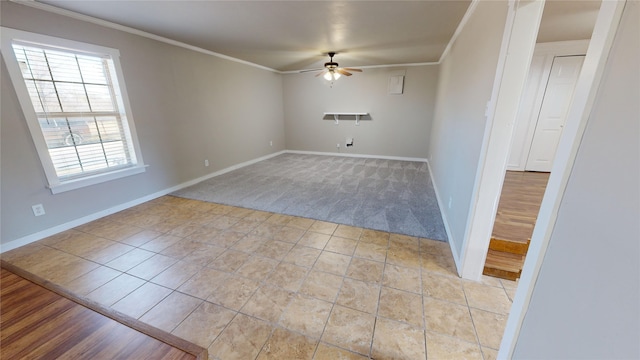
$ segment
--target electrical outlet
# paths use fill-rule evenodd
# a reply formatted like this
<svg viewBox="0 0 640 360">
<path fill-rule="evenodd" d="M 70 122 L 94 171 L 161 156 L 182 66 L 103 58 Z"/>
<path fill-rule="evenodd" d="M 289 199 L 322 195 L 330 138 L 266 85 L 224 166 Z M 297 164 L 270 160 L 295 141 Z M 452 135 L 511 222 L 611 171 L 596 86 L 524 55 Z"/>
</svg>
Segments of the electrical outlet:
<svg viewBox="0 0 640 360">
<path fill-rule="evenodd" d="M 270 146 L 273 146 L 273 141 L 271 141 L 269 142 Z"/>
<path fill-rule="evenodd" d="M 337 143 L 336 148 L 340 148 L 340 143 Z"/>
<path fill-rule="evenodd" d="M 209 165 L 209 160 L 207 159 L 205 159 L 204 163 L 205 167 L 208 167 Z"/>
<path fill-rule="evenodd" d="M 32 206 L 32 210 L 34 214 L 34 216 L 40 216 L 45 215 L 45 211 L 43 205 L 41 204 L 37 204 Z"/>
<path fill-rule="evenodd" d="M 451 208 L 452 204 L 452 197 L 449 197 L 448 206 L 449 210 Z"/>
</svg>

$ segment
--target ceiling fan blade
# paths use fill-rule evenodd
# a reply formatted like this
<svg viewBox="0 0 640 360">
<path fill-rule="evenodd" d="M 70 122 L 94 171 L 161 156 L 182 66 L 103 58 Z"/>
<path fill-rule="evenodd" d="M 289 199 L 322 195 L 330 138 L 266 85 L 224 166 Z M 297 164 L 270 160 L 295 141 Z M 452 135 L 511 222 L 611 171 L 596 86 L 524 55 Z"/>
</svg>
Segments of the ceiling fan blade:
<svg viewBox="0 0 640 360">
<path fill-rule="evenodd" d="M 329 70 L 325 69 L 324 70 L 315 75 L 315 77 L 317 77 L 325 74 L 325 73 Z"/>
<path fill-rule="evenodd" d="M 342 68 L 345 70 L 355 72 L 362 72 L 362 70 L 361 69 L 353 68 Z"/>
<path fill-rule="evenodd" d="M 311 69 L 299 70 L 298 73 L 302 73 L 318 71 L 324 70 L 326 68 L 314 68 L 316 69 Z"/>
<path fill-rule="evenodd" d="M 346 69 L 341 68 L 337 68 L 335 71 L 343 75 L 347 76 L 351 76 L 352 74 L 345 70 Z"/>
</svg>

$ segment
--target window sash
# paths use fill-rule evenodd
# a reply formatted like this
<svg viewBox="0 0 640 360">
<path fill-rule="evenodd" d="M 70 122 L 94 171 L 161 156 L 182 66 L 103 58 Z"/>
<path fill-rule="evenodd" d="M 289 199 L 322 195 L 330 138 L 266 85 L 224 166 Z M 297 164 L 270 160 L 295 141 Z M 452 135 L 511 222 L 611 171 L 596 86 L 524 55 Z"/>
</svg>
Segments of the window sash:
<svg viewBox="0 0 640 360">
<path fill-rule="evenodd" d="M 5 56 L 7 67 L 26 118 L 52 192 L 58 193 L 142 172 L 144 168 L 134 127 L 130 120 L 129 106 L 119 61 L 119 54 L 117 50 L 2 27 L 2 51 Z M 44 54 L 51 52 L 60 66 L 55 70 L 40 71 L 36 74 L 25 72 L 34 64 L 19 64 L 14 51 L 14 45 L 19 49 L 25 47 L 36 49 Z M 38 86 L 43 84 L 56 91 L 54 100 L 58 102 L 58 107 L 38 106 L 39 99 Z M 55 87 L 74 87 L 81 90 L 75 94 L 84 97 L 81 106 L 74 106 L 74 99 L 66 99 L 66 105 Z M 71 57 L 75 58 L 76 64 L 65 63 Z M 75 71 L 66 71 L 76 65 Z"/>
</svg>

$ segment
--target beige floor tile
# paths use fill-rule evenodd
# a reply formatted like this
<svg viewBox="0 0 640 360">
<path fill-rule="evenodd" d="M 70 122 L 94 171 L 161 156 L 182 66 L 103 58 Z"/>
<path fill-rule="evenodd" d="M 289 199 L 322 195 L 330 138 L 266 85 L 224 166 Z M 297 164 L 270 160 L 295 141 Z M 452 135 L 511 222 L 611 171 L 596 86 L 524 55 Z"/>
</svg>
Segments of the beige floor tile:
<svg viewBox="0 0 640 360">
<path fill-rule="evenodd" d="M 230 248 L 246 235 L 246 234 L 229 230 L 225 230 L 217 234 L 214 239 L 214 242 L 208 244 L 226 248 Z"/>
<path fill-rule="evenodd" d="M 512 302 L 514 301 L 517 289 L 518 288 L 505 287 L 504 289 L 511 303 Z"/>
<path fill-rule="evenodd" d="M 152 251 L 158 253 L 172 245 L 182 240 L 183 238 L 172 235 L 167 234 L 163 234 L 158 237 L 151 240 L 141 245 L 140 248 L 145 250 Z"/>
<path fill-rule="evenodd" d="M 391 319 L 404 322 L 419 327 L 423 327 L 423 319 L 422 296 L 416 294 L 390 288 L 382 286 L 378 314 L 379 315 Z"/>
<path fill-rule="evenodd" d="M 177 259 L 181 259 L 193 252 L 202 250 L 206 249 L 207 245 L 202 243 L 191 240 L 184 239 L 166 248 L 160 252 L 161 254 L 172 257 Z"/>
<path fill-rule="evenodd" d="M 384 269 L 383 282 L 381 283 L 385 286 L 415 293 L 422 294 L 421 277 L 420 270 L 416 268 L 412 268 L 402 267 L 397 265 L 387 264 Z"/>
<path fill-rule="evenodd" d="M 210 222 L 208 223 L 207 227 L 219 230 L 225 230 L 229 228 L 239 221 L 240 221 L 240 219 L 236 217 L 226 216 L 228 215 L 223 215 L 214 219 Z"/>
<path fill-rule="evenodd" d="M 314 265 L 317 259 L 321 253 L 321 250 L 309 247 L 303 246 L 299 244 L 294 246 L 283 260 L 285 262 L 292 263 L 296 265 L 305 267 L 310 268 Z"/>
<path fill-rule="evenodd" d="M 322 250 L 326 245 L 331 237 L 330 235 L 329 235 L 307 231 L 300 239 L 297 244 L 300 245 L 310 247 Z"/>
<path fill-rule="evenodd" d="M 328 320 L 321 341 L 365 355 L 369 354 L 372 339 L 374 330 L 375 316 L 362 312 L 337 305 L 335 305 Z"/>
<path fill-rule="evenodd" d="M 84 236 L 84 233 L 75 229 L 70 229 L 65 231 L 55 234 L 41 240 L 36 243 L 32 243 L 13 250 L 11 252 L 20 251 L 30 245 L 36 244 L 45 245 L 53 247 L 57 247 L 55 246 L 62 241 L 67 240 L 71 238 L 80 236 Z"/>
<path fill-rule="evenodd" d="M 162 272 L 150 280 L 151 282 L 172 289 L 177 289 L 186 281 L 201 270 L 201 267 L 185 261 L 178 261 Z"/>
<path fill-rule="evenodd" d="M 86 295 L 101 286 L 121 275 L 122 272 L 103 266 L 101 266 L 87 273 L 64 284 L 63 283 L 64 288 L 69 290 L 74 293 L 82 295 Z"/>
<path fill-rule="evenodd" d="M 274 213 L 274 214 L 269 217 L 265 222 L 266 223 L 274 224 L 284 226 L 294 217 L 287 215 Z"/>
<path fill-rule="evenodd" d="M 447 255 L 451 255 L 451 251 L 449 243 L 443 241 L 439 241 L 435 240 L 420 238 L 420 252 L 425 253 L 442 256 Z"/>
<path fill-rule="evenodd" d="M 350 256 L 352 256 L 355 250 L 356 244 L 357 246 L 357 241 L 355 240 L 333 236 L 332 236 L 327 244 L 323 250 Z"/>
<path fill-rule="evenodd" d="M 265 257 L 279 261 L 283 259 L 288 253 L 294 245 L 294 244 L 286 242 L 273 240 L 267 242 L 261 247 L 255 251 L 255 255 L 257 255 Z"/>
<path fill-rule="evenodd" d="M 282 231 L 283 227 L 282 225 L 274 224 L 264 222 L 259 224 L 253 229 L 251 231 L 248 235 L 256 236 L 268 239 L 275 239 L 276 235 Z M 303 233 L 304 231 L 299 229 L 293 229 L 295 230 Z M 292 229 L 294 228 L 290 228 L 288 229 Z M 276 239 L 279 240 L 281 239 Z"/>
<path fill-rule="evenodd" d="M 474 360 L 482 360 L 483 358 L 479 347 L 477 343 L 470 343 L 456 338 L 427 331 L 426 334 L 426 338 L 427 358 L 431 360 L 465 359 Z"/>
<path fill-rule="evenodd" d="M 389 240 L 389 249 L 396 248 L 402 248 L 413 251 L 417 252 L 419 251 L 420 243 L 419 239 L 416 237 L 406 235 L 391 233 Z"/>
<path fill-rule="evenodd" d="M 94 252 L 104 249 L 115 243 L 114 241 L 102 238 L 89 234 L 85 234 L 64 240 L 54 246 L 58 249 L 81 257 L 85 257 L 90 255 Z"/>
<path fill-rule="evenodd" d="M 364 229 L 360 238 L 360 242 L 371 243 L 386 247 L 389 243 L 390 233 L 378 230 Z"/>
<path fill-rule="evenodd" d="M 60 285 L 71 281 L 99 267 L 100 265 L 81 258 L 70 255 L 67 259 L 57 264 L 51 264 L 43 273 L 39 274 L 44 279 L 52 282 L 52 283 Z"/>
<path fill-rule="evenodd" d="M 259 283 L 253 280 L 238 276 L 232 275 L 220 282 L 218 286 L 213 290 L 207 299 L 207 301 L 221 305 L 236 311 L 243 307 L 259 286 Z"/>
<path fill-rule="evenodd" d="M 134 248 L 134 249 L 106 263 L 105 265 L 114 269 L 125 272 L 138 265 L 155 255 L 155 253 L 145 250 Z"/>
<path fill-rule="evenodd" d="M 309 270 L 307 268 L 284 262 L 283 262 L 278 265 L 265 281 L 270 284 L 274 285 L 293 292 L 298 291 Z"/>
<path fill-rule="evenodd" d="M 422 269 L 431 272 L 449 276 L 458 277 L 457 270 L 456 272 L 455 264 L 451 255 L 435 255 L 428 253 L 421 253 L 421 265 Z"/>
<path fill-rule="evenodd" d="M 346 307 L 354 309 L 375 315 L 377 311 L 380 292 L 380 286 L 375 284 L 346 278 L 342 286 L 339 294 L 336 303 Z"/>
<path fill-rule="evenodd" d="M 264 285 L 259 288 L 256 291 L 241 310 L 241 312 L 261 319 L 275 324 L 280 318 L 294 295 L 292 292 L 268 285 Z"/>
<path fill-rule="evenodd" d="M 179 287 L 178 290 L 179 291 L 204 300 L 207 299 L 220 283 L 224 281 L 230 274 L 209 268 L 203 268 L 197 273 Z"/>
<path fill-rule="evenodd" d="M 250 220 L 259 222 L 263 222 L 271 216 L 274 214 L 266 211 L 254 210 L 251 213 L 244 217 L 246 220 Z"/>
<path fill-rule="evenodd" d="M 120 240 L 120 242 L 124 243 L 129 245 L 138 247 L 162 235 L 162 233 L 150 230 L 144 230 L 129 237 Z"/>
<path fill-rule="evenodd" d="M 136 277 L 127 274 L 123 274 L 99 287 L 88 294 L 87 297 L 92 300 L 96 301 L 106 306 L 110 306 L 123 298 L 144 284 L 145 281 Z"/>
<path fill-rule="evenodd" d="M 423 271 L 422 275 L 423 295 L 464 305 L 467 305 L 465 295 L 462 286 L 462 279 L 439 275 L 431 272 Z"/>
<path fill-rule="evenodd" d="M 203 303 L 203 300 L 199 299 L 177 292 L 173 292 L 161 301 L 141 317 L 140 320 L 148 324 L 165 331 L 170 332 L 179 324 L 189 316 L 199 305 Z"/>
<path fill-rule="evenodd" d="M 203 302 L 181 323 L 174 329 L 172 333 L 177 336 L 183 338 L 200 346 L 207 348 L 231 321 L 235 317 L 236 313 L 221 306 L 207 302 Z"/>
<path fill-rule="evenodd" d="M 298 242 L 305 232 L 304 230 L 285 226 L 279 228 L 279 230 L 272 235 L 272 238 L 276 240 L 292 243 L 294 244 Z M 315 231 L 318 232 L 320 231 Z"/>
<path fill-rule="evenodd" d="M 227 217 L 228 216 L 234 217 L 242 219 L 250 215 L 254 210 L 246 208 L 237 207 L 233 207 L 231 211 L 227 213 Z"/>
<path fill-rule="evenodd" d="M 179 260 L 163 255 L 157 254 L 127 271 L 128 274 L 147 280 L 149 280 L 156 276 L 165 270 L 178 261 Z"/>
<path fill-rule="evenodd" d="M 483 284 L 488 286 L 499 287 L 503 287 L 501 282 L 499 278 L 485 275 L 482 275 L 480 281 Z"/>
<path fill-rule="evenodd" d="M 379 284 L 381 283 L 382 275 L 383 275 L 384 263 L 353 257 L 347 271 L 346 276 L 358 280 Z"/>
<path fill-rule="evenodd" d="M 469 310 L 467 306 L 460 305 L 427 297 L 422 300 L 424 301 L 425 325 L 427 330 L 459 338 L 469 342 L 476 342 L 477 340 L 473 324 Z"/>
<path fill-rule="evenodd" d="M 220 237 L 221 230 L 216 229 L 209 227 L 205 224 L 197 230 L 188 236 L 183 239 L 193 241 L 204 244 L 209 245 L 216 245 L 219 235 Z"/>
<path fill-rule="evenodd" d="M 197 223 L 192 222 L 188 222 L 180 225 L 172 229 L 169 233 L 170 235 L 177 236 L 183 238 L 184 238 L 192 234 L 201 229 L 201 225 Z"/>
<path fill-rule="evenodd" d="M 503 314 L 508 314 L 510 309 L 511 303 L 504 289 L 485 285 L 479 283 L 468 281 L 463 281 L 463 287 L 468 303 L 469 307 L 490 311 Z"/>
<path fill-rule="evenodd" d="M 143 229 L 139 227 L 126 224 L 122 223 L 111 222 L 111 223 L 102 225 L 88 232 L 94 235 L 116 241 L 121 241 L 134 235 L 142 231 Z"/>
<path fill-rule="evenodd" d="M 261 224 L 257 221 L 242 219 L 241 220 L 232 225 L 229 229 L 230 230 L 244 234 L 248 234 Z"/>
<path fill-rule="evenodd" d="M 369 357 L 358 354 L 333 346 L 322 343 L 320 343 L 316 351 L 314 358 L 316 360 L 363 360 L 370 359 Z"/>
<path fill-rule="evenodd" d="M 340 224 L 334 232 L 333 235 L 334 236 L 356 240 L 359 240 L 363 230 L 362 228 L 346 225 Z"/>
<path fill-rule="evenodd" d="M 484 347 L 481 347 L 481 350 L 484 357 L 484 360 L 497 360 L 498 356 L 498 351 L 496 350 Z"/>
<path fill-rule="evenodd" d="M 291 332 L 283 329 L 277 328 L 263 347 L 256 360 L 268 359 L 281 360 L 281 359 L 312 360 L 318 342 L 302 335 Z"/>
<path fill-rule="evenodd" d="M 220 255 L 214 260 L 209 263 L 208 266 L 225 272 L 234 272 L 240 268 L 251 256 L 248 254 L 243 252 L 232 250 L 227 250 Z"/>
<path fill-rule="evenodd" d="M 312 270 L 304 281 L 299 291 L 301 293 L 319 299 L 331 302 L 334 302 L 342 284 L 343 278 L 337 275 L 315 270 Z"/>
<path fill-rule="evenodd" d="M 424 330 L 410 326 L 406 324 L 382 318 L 378 318 L 376 322 L 373 340 L 372 351 L 372 358 L 377 359 L 426 359 L 425 340 L 425 334 Z"/>
<path fill-rule="evenodd" d="M 238 314 L 227 327 L 216 339 L 211 345 L 208 350 L 210 358 L 236 360 L 254 359 L 260 351 L 272 332 L 272 329 L 270 325 L 262 321 L 242 314 Z"/>
<path fill-rule="evenodd" d="M 409 249 L 402 247 L 390 247 L 388 251 L 386 260 L 387 264 L 391 264 L 401 266 L 403 267 L 420 268 L 420 255 L 417 250 Z"/>
<path fill-rule="evenodd" d="M 499 349 L 500 344 L 504 331 L 507 319 L 507 315 L 500 314 L 471 308 L 471 313 L 478 337 L 481 345 L 487 347 L 494 349 Z"/>
<path fill-rule="evenodd" d="M 171 290 L 152 283 L 146 283 L 135 290 L 111 306 L 111 308 L 137 319 L 147 312 L 171 293 Z"/>
<path fill-rule="evenodd" d="M 235 272 L 240 275 L 254 280 L 259 282 L 264 280 L 275 268 L 278 264 L 278 261 L 276 260 L 265 258 L 258 256 L 252 256 Z"/>
<path fill-rule="evenodd" d="M 357 246 L 355 251 L 354 256 L 357 257 L 380 262 L 385 262 L 387 255 L 387 246 L 383 245 L 372 243 L 359 242 Z"/>
<path fill-rule="evenodd" d="M 137 248 L 128 245 L 115 242 L 107 247 L 85 255 L 85 258 L 100 264 L 105 264 Z"/>
<path fill-rule="evenodd" d="M 338 226 L 338 224 L 318 220 L 313 223 L 309 229 L 309 231 L 311 231 L 323 234 L 332 235 L 335 231 Z"/>
<path fill-rule="evenodd" d="M 200 250 L 191 253 L 182 258 L 182 261 L 188 262 L 201 267 L 207 266 L 226 250 L 225 248 L 207 244 L 203 244 L 207 246 Z"/>
<path fill-rule="evenodd" d="M 237 241 L 231 248 L 231 249 L 248 253 L 252 254 L 270 240 L 264 236 L 254 235 L 250 234 Z"/>
<path fill-rule="evenodd" d="M 318 258 L 314 265 L 314 269 L 331 273 L 339 275 L 344 276 L 351 261 L 351 257 L 349 256 L 339 254 L 325 251 L 323 251 Z"/>
<path fill-rule="evenodd" d="M 315 220 L 307 218 L 297 217 L 292 217 L 291 220 L 285 225 L 287 226 L 304 230 L 308 230 L 313 224 Z"/>
<path fill-rule="evenodd" d="M 320 338 L 326 322 L 332 307 L 332 303 L 301 295 L 296 295 L 291 301 L 280 320 L 280 324 L 287 329 L 298 332 L 316 339 Z"/>
</svg>

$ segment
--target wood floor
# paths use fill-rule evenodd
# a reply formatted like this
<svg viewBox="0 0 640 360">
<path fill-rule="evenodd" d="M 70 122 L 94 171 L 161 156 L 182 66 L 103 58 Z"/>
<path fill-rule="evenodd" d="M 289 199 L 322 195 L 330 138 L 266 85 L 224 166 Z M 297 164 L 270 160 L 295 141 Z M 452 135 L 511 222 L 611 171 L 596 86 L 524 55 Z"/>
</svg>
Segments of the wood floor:
<svg viewBox="0 0 640 360">
<path fill-rule="evenodd" d="M 492 233 L 492 237 L 483 274 L 511 280 L 519 278 L 540 207 L 550 173 L 507 171 Z"/>
<path fill-rule="evenodd" d="M 92 310 L 2 268 L 0 278 L 0 358 L 5 359 L 152 359 L 178 360 L 197 359 L 197 356 L 167 344 Z"/>
</svg>

